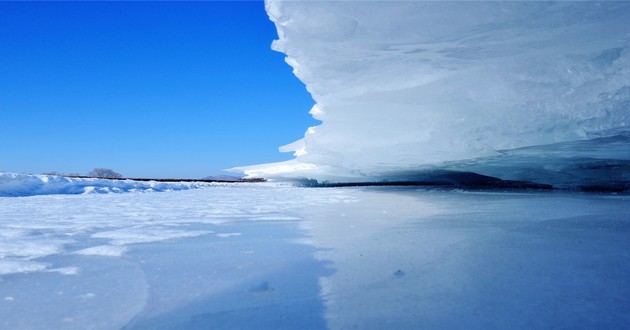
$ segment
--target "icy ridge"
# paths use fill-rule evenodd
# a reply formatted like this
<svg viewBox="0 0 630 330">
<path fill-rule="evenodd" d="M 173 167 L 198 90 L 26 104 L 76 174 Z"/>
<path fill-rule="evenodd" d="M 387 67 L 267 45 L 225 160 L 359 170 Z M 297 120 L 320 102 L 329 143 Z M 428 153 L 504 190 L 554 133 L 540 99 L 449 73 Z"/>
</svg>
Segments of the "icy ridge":
<svg viewBox="0 0 630 330">
<path fill-rule="evenodd" d="M 59 194 L 114 193 L 118 193 L 140 191 L 166 191 L 185 190 L 198 188 L 209 185 L 204 183 L 185 182 L 179 183 L 153 182 L 155 181 L 141 182 L 129 180 L 113 180 L 90 178 L 70 178 L 61 176 L 47 175 L 35 175 L 11 173 L 0 173 L 0 197 L 12 197 L 42 195 Z"/>
<path fill-rule="evenodd" d="M 528 2 L 334 1 L 326 2 L 266 0 L 266 10 L 277 28 L 279 39 L 273 42 L 273 49 L 284 53 L 296 76 L 304 83 L 316 102 L 310 113 L 323 124 L 308 129 L 303 139 L 283 147 L 280 151 L 294 151 L 296 158 L 287 162 L 239 168 L 250 176 L 281 179 L 304 178 L 330 182 L 376 180 L 415 171 L 420 167 L 501 156 L 514 149 L 627 135 L 630 130 L 630 2 Z M 487 168 L 479 166 L 475 169 L 482 175 Z M 616 159 L 618 155 L 610 154 L 606 159 Z M 512 159 L 503 157 L 504 162 L 510 163 Z"/>
</svg>

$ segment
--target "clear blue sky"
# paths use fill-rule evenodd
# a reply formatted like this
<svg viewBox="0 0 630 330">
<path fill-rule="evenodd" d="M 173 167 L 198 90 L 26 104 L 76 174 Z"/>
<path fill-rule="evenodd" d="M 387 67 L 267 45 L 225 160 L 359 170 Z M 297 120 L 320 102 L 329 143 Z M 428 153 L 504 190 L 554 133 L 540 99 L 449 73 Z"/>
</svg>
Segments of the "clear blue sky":
<svg viewBox="0 0 630 330">
<path fill-rule="evenodd" d="M 308 114 L 313 102 L 302 83 L 294 77 L 282 54 L 272 51 L 269 44 L 278 37 L 274 26 L 267 16 L 262 1 L 227 2 L 0 2 L 0 171 L 34 173 L 51 171 L 85 173 L 96 167 L 112 168 L 126 176 L 196 178 L 218 174 L 225 168 L 291 159 L 291 155 L 279 153 L 277 147 L 301 138 L 306 128 L 317 123 Z"/>
</svg>

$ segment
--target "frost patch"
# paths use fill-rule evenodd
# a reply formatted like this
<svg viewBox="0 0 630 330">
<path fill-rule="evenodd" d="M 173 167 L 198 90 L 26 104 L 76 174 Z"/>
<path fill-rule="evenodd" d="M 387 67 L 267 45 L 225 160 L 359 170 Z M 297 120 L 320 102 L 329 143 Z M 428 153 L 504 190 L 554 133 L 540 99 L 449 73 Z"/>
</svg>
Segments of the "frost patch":
<svg viewBox="0 0 630 330">
<path fill-rule="evenodd" d="M 240 236 L 243 234 L 239 233 L 223 233 L 221 234 L 217 234 L 218 237 L 224 238 L 228 238 L 234 236 Z"/>
<path fill-rule="evenodd" d="M 130 229 L 125 229 L 103 232 L 92 235 L 93 238 L 103 238 L 110 239 L 110 243 L 113 245 L 122 245 L 138 243 L 144 243 L 168 240 L 168 239 L 185 238 L 201 236 L 212 233 L 211 231 L 187 231 L 167 229 L 157 228 L 128 228 Z"/>
<path fill-rule="evenodd" d="M 47 272 L 55 272 L 64 275 L 77 275 L 79 272 L 79 268 L 75 267 L 66 267 L 62 268 L 56 268 L 47 270 Z"/>
<path fill-rule="evenodd" d="M 105 245 L 99 245 L 101 246 L 96 246 L 88 248 L 74 252 L 74 254 L 85 255 L 95 255 L 102 256 L 119 257 L 123 255 L 127 250 L 127 248 L 123 246 Z"/>
<path fill-rule="evenodd" d="M 46 270 L 46 265 L 42 263 L 24 260 L 6 260 L 0 259 L 0 275 L 3 275 L 17 273 L 40 272 Z"/>
</svg>

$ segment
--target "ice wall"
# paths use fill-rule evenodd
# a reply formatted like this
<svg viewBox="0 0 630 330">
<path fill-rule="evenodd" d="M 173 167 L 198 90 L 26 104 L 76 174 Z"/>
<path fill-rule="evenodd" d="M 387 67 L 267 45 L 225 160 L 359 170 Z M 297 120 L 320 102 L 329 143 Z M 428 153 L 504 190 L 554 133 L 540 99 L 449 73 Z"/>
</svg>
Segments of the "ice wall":
<svg viewBox="0 0 630 330">
<path fill-rule="evenodd" d="M 529 160 L 529 165 L 540 165 L 554 145 L 567 149 L 565 144 L 614 136 L 628 137 L 630 129 L 630 2 L 550 2 L 366 1 L 294 1 L 266 0 L 267 13 L 277 28 L 279 39 L 273 42 L 273 49 L 284 53 L 295 74 L 306 86 L 316 103 L 310 113 L 323 124 L 307 129 L 304 138 L 280 149 L 295 152 L 296 158 L 287 162 L 239 168 L 248 175 L 269 178 L 305 178 L 323 181 L 366 181 L 405 177 L 430 169 L 448 169 L 499 157 L 504 164 L 513 160 L 505 155 L 520 148 L 543 151 Z M 578 158 L 622 161 L 626 166 L 630 156 L 626 138 L 625 148 L 608 152 L 606 143 L 597 147 L 596 157 L 581 150 L 566 153 L 556 162 L 568 164 Z M 524 169 L 501 172 L 495 167 L 476 166 L 477 173 L 491 172 L 497 176 L 508 175 L 512 179 L 521 179 L 515 172 L 528 172 L 528 180 L 537 176 Z"/>
</svg>

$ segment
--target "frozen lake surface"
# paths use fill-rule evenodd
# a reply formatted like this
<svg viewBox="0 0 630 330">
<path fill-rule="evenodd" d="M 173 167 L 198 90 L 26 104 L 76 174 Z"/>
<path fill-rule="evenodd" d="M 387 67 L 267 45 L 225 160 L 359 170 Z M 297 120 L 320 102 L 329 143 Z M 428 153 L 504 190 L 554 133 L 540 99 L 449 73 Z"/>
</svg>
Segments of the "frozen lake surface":
<svg viewBox="0 0 630 330">
<path fill-rule="evenodd" d="M 0 329 L 104 329 L 293 328 L 379 328 L 630 328 L 630 195 L 557 192 L 488 192 L 390 187 L 336 188 L 302 188 L 264 184 L 241 184 L 180 191 L 74 195 L 53 195 L 0 198 Z"/>
</svg>

